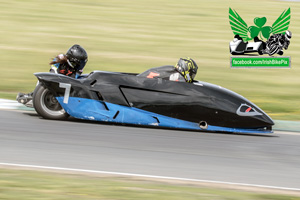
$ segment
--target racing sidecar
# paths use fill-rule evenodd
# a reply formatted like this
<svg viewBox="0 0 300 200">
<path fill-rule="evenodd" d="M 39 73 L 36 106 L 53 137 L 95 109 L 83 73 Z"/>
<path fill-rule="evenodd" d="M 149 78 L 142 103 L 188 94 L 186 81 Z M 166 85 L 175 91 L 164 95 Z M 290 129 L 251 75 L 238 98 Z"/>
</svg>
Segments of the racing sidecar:
<svg viewBox="0 0 300 200">
<path fill-rule="evenodd" d="M 153 126 L 181 129 L 189 129 L 203 131 L 223 132 L 246 133 L 272 133 L 273 120 L 261 109 L 240 95 L 222 87 L 208 83 L 199 81 L 191 83 L 170 81 L 159 78 L 149 78 L 136 74 L 122 73 L 99 71 L 95 71 L 81 79 L 76 79 L 63 75 L 51 73 L 36 73 L 39 83 L 34 92 L 33 99 L 33 105 L 38 114 L 45 118 L 52 119 L 62 119 L 71 116 L 79 119 L 126 124 Z"/>
<path fill-rule="evenodd" d="M 257 52 L 259 55 L 263 55 L 265 47 L 264 42 L 260 40 L 255 38 L 254 42 L 244 42 L 242 38 L 237 35 L 235 37 L 229 44 L 230 53 L 233 55 L 243 55 L 249 53 Z"/>
</svg>

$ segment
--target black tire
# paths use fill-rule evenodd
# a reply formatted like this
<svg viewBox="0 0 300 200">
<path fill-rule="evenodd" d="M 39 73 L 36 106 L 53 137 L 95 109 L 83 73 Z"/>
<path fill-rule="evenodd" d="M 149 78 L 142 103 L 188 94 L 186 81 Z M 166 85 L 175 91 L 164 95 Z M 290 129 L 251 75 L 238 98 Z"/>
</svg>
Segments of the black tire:
<svg viewBox="0 0 300 200">
<path fill-rule="evenodd" d="M 278 52 L 279 48 L 277 45 L 272 45 L 269 50 L 269 54 L 270 56 L 276 54 Z"/>
<path fill-rule="evenodd" d="M 258 53 L 259 55 L 263 55 L 264 47 L 263 49 L 263 45 L 262 43 L 258 49 Z"/>
<path fill-rule="evenodd" d="M 54 96 L 52 92 L 43 85 L 44 84 L 39 83 L 36 87 L 33 94 L 33 106 L 37 113 L 44 118 L 48 119 L 59 120 L 67 119 L 69 117 L 68 113 L 64 110 Z"/>
</svg>

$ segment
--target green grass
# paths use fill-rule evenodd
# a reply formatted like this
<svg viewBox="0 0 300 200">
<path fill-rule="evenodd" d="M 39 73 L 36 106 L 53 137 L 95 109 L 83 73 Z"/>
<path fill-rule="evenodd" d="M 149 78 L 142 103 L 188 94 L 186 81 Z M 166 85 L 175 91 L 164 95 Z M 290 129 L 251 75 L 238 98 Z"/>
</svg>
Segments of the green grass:
<svg viewBox="0 0 300 200">
<path fill-rule="evenodd" d="M 37 199 L 54 200 L 58 199 L 71 200 L 79 199 L 82 200 L 107 199 L 114 200 L 154 200 L 193 200 L 195 199 L 208 200 L 212 199 L 217 200 L 264 200 L 268 199 L 277 200 L 293 200 L 300 199 L 300 196 L 293 196 L 290 194 L 282 195 L 269 192 L 252 192 L 235 189 L 223 189 L 210 187 L 210 188 L 204 186 L 192 184 L 158 182 L 146 180 L 115 177 L 96 177 L 84 175 L 61 174 L 50 172 L 40 172 L 6 169 L 0 169 L 0 199 L 11 200 L 19 199 L 26 200 L 33 200 Z"/>
<path fill-rule="evenodd" d="M 175 64 L 180 57 L 187 56 L 194 58 L 200 67 L 196 79 L 220 85 L 241 94 L 262 108 L 274 119 L 300 120 L 300 77 L 300 69 L 298 63 L 300 63 L 300 38 L 296 36 L 300 31 L 300 4 L 296 2 L 261 0 L 243 1 L 233 0 L 229 1 L 215 0 L 208 1 L 196 0 L 179 1 L 175 0 L 115 0 L 107 1 L 87 0 L 83 1 L 77 0 L 54 0 L 50 1 L 34 0 L 12 0 L 8 1 L 0 0 L 0 27 L 0 70 L 0 97 L 13 99 L 18 91 L 29 92 L 33 90 L 37 79 L 33 76 L 34 72 L 48 71 L 50 58 L 59 53 L 64 53 L 72 44 L 79 43 L 88 51 L 89 61 L 85 69 L 85 74 L 95 70 L 101 70 L 131 72 L 141 72 L 149 68 L 169 64 Z M 228 47 L 233 35 L 229 25 L 228 12 L 230 6 L 237 11 L 249 26 L 254 25 L 253 18 L 267 16 L 267 25 L 271 26 L 284 9 L 291 7 L 291 19 L 290 30 L 294 33 L 289 50 L 284 53 L 292 58 L 292 69 L 230 69 L 229 62 L 230 55 Z"/>
</svg>

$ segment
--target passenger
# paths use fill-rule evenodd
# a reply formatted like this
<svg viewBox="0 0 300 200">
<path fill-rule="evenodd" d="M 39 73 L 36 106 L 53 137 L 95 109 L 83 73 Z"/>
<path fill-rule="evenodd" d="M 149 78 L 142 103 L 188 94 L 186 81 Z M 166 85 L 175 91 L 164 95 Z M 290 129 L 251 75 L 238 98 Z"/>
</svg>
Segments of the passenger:
<svg viewBox="0 0 300 200">
<path fill-rule="evenodd" d="M 77 79 L 82 73 L 85 66 L 88 60 L 88 56 L 87 53 L 84 48 L 77 44 L 76 44 L 69 48 L 66 54 L 60 54 L 58 55 L 49 63 L 51 67 L 50 72 L 54 73 L 61 74 L 72 77 Z M 33 92 L 27 94 L 21 93 L 19 93 L 16 98 L 18 102 L 23 104 L 29 107 L 32 107 L 32 104 Z"/>
<path fill-rule="evenodd" d="M 69 49 L 66 54 L 60 54 L 54 58 L 52 62 L 50 62 L 51 67 L 50 72 L 61 74 L 75 78 L 77 78 L 81 75 L 86 64 L 88 60 L 88 56 L 87 53 L 84 48 L 83 48 L 79 45 L 75 44 L 70 48 Z"/>
<path fill-rule="evenodd" d="M 180 58 L 178 62 L 173 66 L 169 65 L 153 68 L 150 69 L 138 75 L 139 76 L 150 78 L 161 78 L 165 80 L 177 81 L 190 83 L 193 82 L 195 77 L 197 73 L 198 67 L 196 63 L 193 59 L 192 59 L 188 57 L 184 58 Z"/>
</svg>

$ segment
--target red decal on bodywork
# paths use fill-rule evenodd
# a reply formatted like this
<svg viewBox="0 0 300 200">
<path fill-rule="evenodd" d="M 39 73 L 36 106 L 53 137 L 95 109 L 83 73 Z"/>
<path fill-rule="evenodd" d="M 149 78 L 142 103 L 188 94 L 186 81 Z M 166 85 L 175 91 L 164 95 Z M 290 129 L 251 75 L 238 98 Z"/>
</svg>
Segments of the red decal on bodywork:
<svg viewBox="0 0 300 200">
<path fill-rule="evenodd" d="M 247 108 L 245 112 L 249 112 L 252 108 L 250 107 L 248 108 Z"/>
<path fill-rule="evenodd" d="M 159 73 L 150 72 L 150 74 L 146 77 L 149 78 L 153 78 L 160 75 Z"/>
</svg>

